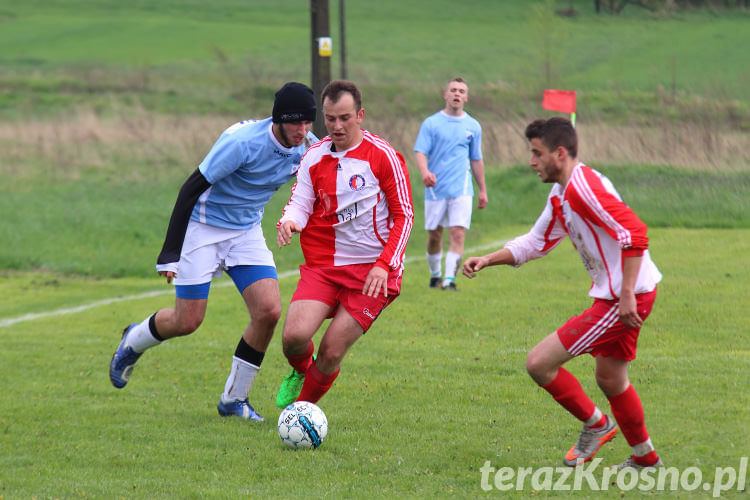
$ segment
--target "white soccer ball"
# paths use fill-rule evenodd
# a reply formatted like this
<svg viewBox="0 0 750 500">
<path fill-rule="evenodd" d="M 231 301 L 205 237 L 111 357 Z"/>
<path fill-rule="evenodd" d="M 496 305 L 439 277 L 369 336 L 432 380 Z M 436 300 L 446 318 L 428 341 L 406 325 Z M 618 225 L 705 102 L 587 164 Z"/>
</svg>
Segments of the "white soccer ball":
<svg viewBox="0 0 750 500">
<path fill-rule="evenodd" d="M 281 440 L 287 447 L 295 449 L 300 448 L 316 448 L 320 446 L 327 435 L 328 427 L 326 416 L 318 406 L 310 402 L 298 401 L 287 406 L 281 413 L 278 420 L 278 433 Z"/>
</svg>

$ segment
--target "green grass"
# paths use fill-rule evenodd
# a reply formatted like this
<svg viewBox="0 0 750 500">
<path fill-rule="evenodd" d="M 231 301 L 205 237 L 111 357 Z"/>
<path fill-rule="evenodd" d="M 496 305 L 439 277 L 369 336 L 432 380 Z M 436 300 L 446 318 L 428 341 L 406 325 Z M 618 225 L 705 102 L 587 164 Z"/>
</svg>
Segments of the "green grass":
<svg viewBox="0 0 750 500">
<path fill-rule="evenodd" d="M 130 166 L 132 176 L 122 180 L 89 172 L 79 179 L 54 178 L 50 180 L 34 175 L 27 178 L 13 178 L 0 187 L 0 212 L 25 214 L 21 217 L 7 219 L 0 228 L 0 237 L 6 243 L 0 247 L 0 269 L 31 270 L 35 269 L 102 277 L 145 277 L 154 275 L 154 264 L 162 243 L 173 204 L 180 186 L 190 172 L 173 169 L 163 181 L 145 167 Z M 604 173 L 611 177 L 623 197 L 650 227 L 679 227 L 750 228 L 750 178 L 744 173 L 696 171 L 666 167 L 641 166 L 603 167 Z M 477 241 L 497 224 L 532 224 L 539 214 L 549 190 L 527 166 L 509 169 L 487 169 L 487 181 L 491 202 L 487 209 L 475 212 L 473 228 L 468 237 L 469 244 Z M 415 230 L 408 249 L 411 255 L 421 255 L 424 247 L 423 220 L 423 190 L 419 176 L 413 172 L 412 183 L 416 212 Z M 264 228 L 268 245 L 275 246 L 275 224 L 290 193 L 288 185 L 279 190 L 265 211 Z M 301 257 L 297 250 L 286 249 L 276 253 L 277 265 L 288 268 Z"/>
<path fill-rule="evenodd" d="M 0 498 L 257 498 L 322 497 L 471 498 L 502 493 L 482 491 L 480 467 L 556 467 L 580 429 L 524 372 L 525 353 L 541 338 L 588 305 L 589 280 L 569 243 L 521 269 L 489 269 L 474 280 L 459 279 L 459 294 L 427 289 L 421 182 L 412 174 L 416 216 L 401 295 L 346 357 L 340 377 L 321 403 L 331 428 L 323 447 L 313 452 L 287 451 L 276 436 L 274 393 L 288 369 L 276 334 L 250 398 L 267 422 L 258 424 L 218 417 L 215 407 L 247 316 L 242 300 L 226 277 L 214 283 L 206 321 L 194 335 L 168 342 L 143 356 L 127 389 L 112 389 L 106 369 L 122 327 L 174 302 L 172 289 L 153 270 L 177 190 L 221 130 L 203 124 L 267 114 L 274 90 L 286 79 L 309 81 L 309 2 L 298 0 L 174 0 L 117 2 L 112 0 L 0 0 L 0 252 Z M 619 16 L 594 16 L 591 0 L 575 0 L 580 15 L 573 19 L 550 16 L 551 6 L 567 8 L 571 2 L 385 1 L 347 3 L 349 77 L 362 86 L 375 133 L 411 144 L 410 127 L 440 106 L 439 89 L 445 79 L 461 73 L 475 89 L 469 110 L 488 125 L 537 114 L 543 87 L 579 89 L 579 124 L 702 124 L 699 140 L 720 150 L 720 128 L 742 136 L 750 127 L 747 10 L 652 13 L 630 6 Z M 648 430 L 668 466 L 700 468 L 704 481 L 713 481 L 716 467 L 736 467 L 748 453 L 750 395 L 744 378 L 750 367 L 747 341 L 750 228 L 748 171 L 642 165 L 599 165 L 596 157 L 585 159 L 612 179 L 623 197 L 649 226 L 650 252 L 664 275 L 653 314 L 646 322 L 630 375 L 645 405 Z M 475 212 L 466 255 L 481 253 L 530 228 L 549 190 L 527 167 L 488 164 L 489 207 Z M 573 360 L 569 366 L 603 410 L 609 407 L 593 382 L 591 358 Z M 298 244 L 274 253 L 282 276 L 290 276 L 302 259 Z M 264 230 L 273 248 L 274 224 L 288 193 L 288 185 L 267 206 Z M 630 451 L 622 436 L 599 452 L 607 464 L 621 461 Z M 600 495 L 596 492 L 533 492 L 528 484 L 511 497 Z M 279 281 L 285 311 L 297 279 L 284 277 Z M 162 126 L 180 139 L 164 144 L 147 137 Z M 196 114 L 207 120 L 189 122 L 199 133 L 181 128 L 180 117 Z M 337 48 L 336 2 L 330 2 L 332 34 Z M 612 486 L 604 497 L 640 496 Z M 669 498 L 695 497 L 701 490 L 664 493 Z M 725 147 L 742 164 L 743 144 Z M 665 143 L 665 163 L 680 142 Z M 522 137 L 495 137 L 501 147 Z M 722 495 L 745 498 L 748 487 Z M 43 126 L 61 127 L 59 137 Z"/>
<path fill-rule="evenodd" d="M 288 369 L 275 337 L 250 399 L 268 421 L 261 424 L 221 419 L 214 409 L 230 365 L 232 351 L 247 318 L 234 287 L 213 287 L 207 319 L 195 335 L 169 342 L 144 354 L 126 390 L 112 389 L 105 373 L 120 327 L 172 302 L 171 294 L 121 302 L 63 316 L 51 316 L 0 327 L 3 356 L 0 403 L 0 494 L 6 498 L 124 497 L 129 498 L 273 498 L 303 495 L 319 497 L 475 497 L 482 494 L 479 469 L 489 460 L 494 468 L 557 466 L 579 428 L 524 372 L 525 353 L 541 338 L 589 303 L 586 293 L 588 279 L 567 242 L 548 257 L 519 269 L 495 268 L 481 273 L 475 281 L 461 280 L 457 295 L 426 289 L 426 263 L 418 258 L 407 265 L 402 295 L 347 356 L 339 379 L 320 404 L 329 418 L 330 433 L 322 448 L 313 452 L 288 452 L 275 435 L 275 390 Z M 651 436 L 666 463 L 682 470 L 695 465 L 710 482 L 716 466 L 736 466 L 746 453 L 750 402 L 741 374 L 750 370 L 750 352 L 742 337 L 750 304 L 744 292 L 750 273 L 737 257 L 750 251 L 748 229 L 652 229 L 651 251 L 664 276 L 655 308 L 642 333 L 638 356 L 630 375 L 643 400 Z M 20 300 L 3 310 L 3 318 L 34 310 L 33 296 L 48 307 L 70 306 L 158 287 L 153 280 L 89 280 L 73 277 L 38 278 L 26 273 L 3 275 L 0 293 L 22 290 Z M 569 366 L 600 406 L 608 407 L 593 383 L 591 358 L 573 360 Z M 600 452 L 606 464 L 622 460 L 630 451 L 621 436 Z M 506 239 L 524 228 L 517 226 L 485 231 L 482 243 Z M 297 280 L 281 279 L 284 309 Z M 620 497 L 619 488 L 612 486 L 606 497 Z M 682 498 L 684 490 L 665 495 Z"/>
<path fill-rule="evenodd" d="M 576 0 L 577 18 L 553 16 L 553 7 L 568 7 L 570 2 L 499 2 L 492 0 L 473 1 L 458 9 L 448 0 L 411 2 L 385 0 L 378 2 L 353 2 L 347 5 L 347 61 L 349 77 L 362 85 L 374 113 L 422 115 L 424 107 L 435 106 L 435 94 L 445 80 L 460 73 L 484 96 L 476 112 L 506 110 L 523 113 L 537 111 L 542 89 L 553 87 L 578 89 L 580 117 L 603 116 L 612 119 L 641 120 L 659 118 L 666 112 L 683 118 L 696 108 L 705 116 L 719 113 L 722 120 L 747 127 L 750 79 L 745 48 L 750 42 L 746 26 L 750 13 L 744 10 L 689 11 L 672 14 L 652 14 L 640 9 L 627 9 L 619 16 L 594 14 L 590 0 Z M 141 103 L 160 112 L 231 112 L 236 109 L 265 110 L 266 99 L 257 99 L 255 92 L 260 85 L 264 96 L 284 79 L 309 80 L 309 3 L 301 0 L 239 2 L 232 0 L 209 4 L 202 2 L 66 2 L 50 0 L 19 3 L 0 0 L 0 68 L 0 115 L 20 120 L 30 112 L 39 113 L 60 112 L 77 105 L 91 105 L 103 111 L 111 99 Z M 331 32 L 336 52 L 339 44 L 337 2 L 331 2 Z M 332 57 L 333 75 L 339 75 L 339 57 Z M 390 98 L 392 88 L 398 89 L 397 99 Z"/>
</svg>

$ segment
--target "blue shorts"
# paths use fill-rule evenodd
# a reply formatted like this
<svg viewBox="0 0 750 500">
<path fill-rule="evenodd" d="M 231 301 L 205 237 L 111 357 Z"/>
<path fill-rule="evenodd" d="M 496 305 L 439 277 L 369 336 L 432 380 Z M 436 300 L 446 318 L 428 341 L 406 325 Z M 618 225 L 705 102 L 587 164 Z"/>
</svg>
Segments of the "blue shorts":
<svg viewBox="0 0 750 500">
<path fill-rule="evenodd" d="M 229 274 L 238 290 L 241 293 L 250 285 L 256 281 L 267 278 L 279 279 L 278 278 L 275 266 L 259 266 L 240 265 L 227 269 L 227 274 Z M 192 285 L 176 285 L 176 296 L 181 299 L 196 300 L 208 298 L 211 281 L 205 283 Z"/>
</svg>

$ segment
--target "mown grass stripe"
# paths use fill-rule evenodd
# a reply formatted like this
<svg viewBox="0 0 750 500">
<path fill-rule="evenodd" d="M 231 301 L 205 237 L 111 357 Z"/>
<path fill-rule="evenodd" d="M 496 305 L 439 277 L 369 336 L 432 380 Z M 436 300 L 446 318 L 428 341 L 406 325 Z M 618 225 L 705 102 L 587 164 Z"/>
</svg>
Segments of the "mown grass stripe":
<svg viewBox="0 0 750 500">
<path fill-rule="evenodd" d="M 30 313 L 17 317 L 0 320 L 0 328 L 10 326 L 22 322 L 34 320 L 47 317 L 68 315 L 89 310 L 97 307 L 164 295 L 174 293 L 172 288 L 164 290 L 159 290 L 126 296 L 109 298 L 74 307 L 64 308 L 37 313 Z M 470 253 L 491 248 L 495 248 L 504 244 L 504 241 L 499 241 L 467 249 L 465 253 Z M 288 270 L 278 274 L 279 279 L 284 279 L 299 275 L 299 270 Z M 407 263 L 426 259 L 423 255 L 418 257 L 408 257 L 404 260 Z M 230 280 L 213 285 L 215 287 L 225 287 L 234 284 Z"/>
</svg>

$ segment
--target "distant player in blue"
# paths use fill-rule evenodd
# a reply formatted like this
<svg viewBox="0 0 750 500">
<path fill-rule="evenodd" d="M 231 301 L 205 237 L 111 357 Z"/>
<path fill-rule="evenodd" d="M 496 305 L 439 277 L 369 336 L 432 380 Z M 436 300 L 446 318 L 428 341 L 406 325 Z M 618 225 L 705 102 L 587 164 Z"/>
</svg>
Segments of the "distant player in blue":
<svg viewBox="0 0 750 500">
<path fill-rule="evenodd" d="M 172 213 L 163 247 L 156 262 L 158 274 L 175 283 L 176 297 L 174 308 L 161 309 L 144 320 L 127 326 L 110 363 L 110 380 L 117 389 L 127 384 L 135 363 L 144 351 L 170 338 L 191 334 L 199 327 L 205 315 L 211 280 L 225 271 L 231 277 L 246 303 L 251 318 L 234 353 L 232 367 L 218 405 L 218 413 L 223 416 L 235 415 L 252 420 L 264 420 L 248 402 L 248 394 L 256 376 L 281 314 L 280 292 L 274 260 L 263 236 L 261 224 L 264 208 L 275 191 L 294 177 L 307 147 L 318 139 L 310 132 L 316 113 L 316 105 L 313 91 L 303 84 L 291 82 L 284 85 L 275 95 L 272 117 L 257 121 L 241 121 L 225 130 L 205 158 L 181 188 Z"/>
<path fill-rule="evenodd" d="M 457 290 L 455 280 L 464 250 L 465 231 L 470 228 L 473 194 L 472 174 L 478 186 L 478 209 L 484 209 L 488 202 L 481 147 L 481 124 L 464 111 L 464 105 L 468 100 L 468 86 L 463 78 L 457 77 L 447 83 L 443 97 L 445 101 L 444 109 L 426 118 L 422 124 L 415 145 L 416 160 L 425 188 L 425 228 L 428 232 L 427 249 L 427 259 L 431 275 L 429 286 L 433 288 L 440 287 L 444 290 Z M 449 227 L 449 247 L 445 260 L 445 275 L 441 273 L 443 227 Z"/>
</svg>

